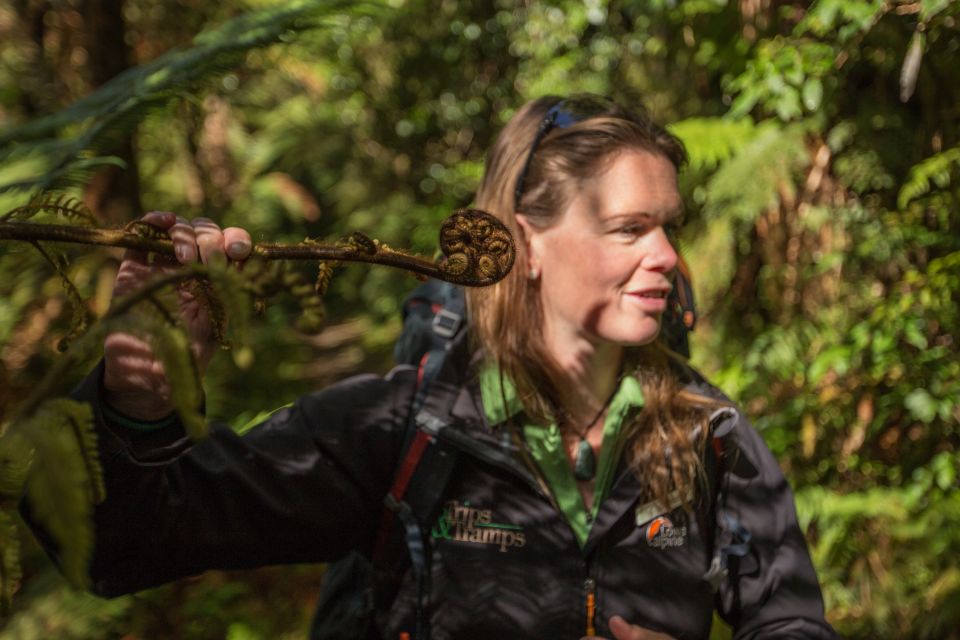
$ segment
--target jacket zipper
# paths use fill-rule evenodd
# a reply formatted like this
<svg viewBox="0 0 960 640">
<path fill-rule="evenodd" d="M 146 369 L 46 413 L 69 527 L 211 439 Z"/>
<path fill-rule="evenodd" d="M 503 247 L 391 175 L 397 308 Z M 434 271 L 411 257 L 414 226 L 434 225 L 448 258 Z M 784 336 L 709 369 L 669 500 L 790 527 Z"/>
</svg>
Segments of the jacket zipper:
<svg viewBox="0 0 960 640">
<path fill-rule="evenodd" d="M 585 632 L 585 636 L 596 636 L 595 618 L 596 610 L 596 583 L 594 579 L 589 577 L 584 580 L 585 608 L 586 619 Z"/>
</svg>

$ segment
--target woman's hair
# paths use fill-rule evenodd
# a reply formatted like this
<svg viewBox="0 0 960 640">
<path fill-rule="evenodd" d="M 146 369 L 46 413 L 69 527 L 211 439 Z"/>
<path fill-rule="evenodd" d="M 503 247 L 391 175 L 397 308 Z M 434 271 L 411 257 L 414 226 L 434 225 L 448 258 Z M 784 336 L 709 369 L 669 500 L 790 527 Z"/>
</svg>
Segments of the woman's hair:
<svg viewBox="0 0 960 640">
<path fill-rule="evenodd" d="M 681 142 L 641 111 L 630 111 L 610 102 L 597 114 L 564 128 L 556 128 L 542 137 L 527 165 L 538 131 L 551 107 L 559 103 L 560 97 L 548 96 L 532 101 L 520 109 L 500 133 L 487 157 L 484 176 L 475 204 L 504 222 L 517 240 L 516 266 L 506 278 L 493 286 L 470 289 L 468 299 L 473 335 L 486 354 L 514 384 L 528 418 L 547 424 L 568 411 L 556 382 L 563 373 L 543 342 L 543 316 L 537 284 L 525 274 L 527 259 L 525 244 L 515 217 L 521 211 L 533 227 L 546 228 L 557 222 L 581 184 L 603 172 L 621 151 L 644 151 L 666 157 L 678 170 L 687 159 Z M 650 345 L 626 349 L 624 371 L 637 375 L 643 388 L 646 406 L 625 422 L 626 450 L 629 464 L 648 491 L 650 498 L 667 505 L 674 490 L 682 497 L 691 496 L 701 469 L 701 453 L 706 434 L 706 416 L 715 401 L 685 391 L 670 367 L 669 351 L 658 341 Z M 526 173 L 519 199 L 514 192 L 526 164 Z M 698 439 L 692 436 L 697 425 L 703 425 Z"/>
</svg>

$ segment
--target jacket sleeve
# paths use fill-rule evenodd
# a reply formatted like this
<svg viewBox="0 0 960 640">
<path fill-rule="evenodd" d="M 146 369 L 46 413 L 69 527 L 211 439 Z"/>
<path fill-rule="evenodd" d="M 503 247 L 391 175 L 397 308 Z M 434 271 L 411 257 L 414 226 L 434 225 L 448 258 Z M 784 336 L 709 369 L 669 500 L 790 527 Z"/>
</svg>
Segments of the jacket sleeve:
<svg viewBox="0 0 960 640">
<path fill-rule="evenodd" d="M 74 392 L 72 397 L 92 403 L 108 497 L 94 512 L 95 546 L 91 566 L 92 589 L 98 594 L 113 597 L 212 569 L 237 569 L 269 564 L 330 561 L 355 548 L 369 553 L 402 441 L 415 386 L 412 372 L 401 370 L 386 378 L 362 375 L 304 397 L 241 436 L 222 425 L 213 425 L 209 437 L 193 444 L 178 423 L 156 432 L 142 433 L 107 423 L 101 405 L 102 364 Z M 31 521 L 29 504 L 23 504 L 23 515 L 54 558 L 57 552 L 43 531 Z"/>
<path fill-rule="evenodd" d="M 804 537 L 798 525 L 793 494 L 776 460 L 759 435 L 738 410 L 730 413 L 735 421 L 732 434 L 736 449 L 732 456 L 744 458 L 730 461 L 721 492 L 720 510 L 731 516 L 749 533 L 750 539 L 747 555 L 731 558 L 729 578 L 722 582 L 718 597 L 721 616 L 734 627 L 736 640 L 750 640 L 762 638 L 832 639 L 838 637 L 825 619 L 821 592 Z"/>
</svg>

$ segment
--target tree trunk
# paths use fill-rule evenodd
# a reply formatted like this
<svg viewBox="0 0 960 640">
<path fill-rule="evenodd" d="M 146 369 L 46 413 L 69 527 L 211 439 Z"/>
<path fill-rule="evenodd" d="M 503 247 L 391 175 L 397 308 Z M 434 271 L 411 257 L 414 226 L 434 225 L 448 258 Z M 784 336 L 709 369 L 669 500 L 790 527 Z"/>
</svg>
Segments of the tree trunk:
<svg viewBox="0 0 960 640">
<path fill-rule="evenodd" d="M 132 51 L 125 39 L 126 32 L 123 11 L 123 0 L 84 0 L 82 8 L 87 40 L 86 45 L 91 88 L 96 89 L 133 65 Z M 115 148 L 108 150 L 108 154 L 121 158 L 126 164 L 126 168 L 107 167 L 99 171 L 87 186 L 84 197 L 86 203 L 99 219 L 108 224 L 120 224 L 138 216 L 142 210 L 140 199 L 140 187 L 134 140 L 136 134 L 135 130 L 125 135 Z"/>
</svg>

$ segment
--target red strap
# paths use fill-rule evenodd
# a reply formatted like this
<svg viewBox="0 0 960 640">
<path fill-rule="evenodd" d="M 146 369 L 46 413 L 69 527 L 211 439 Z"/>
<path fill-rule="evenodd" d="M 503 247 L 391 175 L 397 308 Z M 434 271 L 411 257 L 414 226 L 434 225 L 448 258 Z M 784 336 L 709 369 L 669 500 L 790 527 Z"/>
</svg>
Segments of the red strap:
<svg viewBox="0 0 960 640">
<path fill-rule="evenodd" d="M 414 473 L 427 447 L 433 439 L 428 434 L 418 429 L 407 450 L 405 456 L 396 473 L 391 487 L 388 492 L 387 501 L 392 501 L 395 507 L 402 501 Z M 394 511 L 388 505 L 384 506 L 377 538 L 373 552 L 373 558 L 375 562 L 382 559 L 395 517 Z M 417 390 L 421 388 L 425 367 L 430 354 L 429 350 L 422 357 L 418 367 L 416 384 Z"/>
<path fill-rule="evenodd" d="M 406 454 L 396 474 L 387 499 L 399 503 L 405 494 L 410 481 L 431 439 L 429 435 L 422 431 L 418 430 L 408 449 Z M 372 558 L 376 564 L 382 560 L 393 525 L 396 518 L 392 509 L 385 505 L 382 514 L 378 534 L 373 551 Z"/>
<path fill-rule="evenodd" d="M 428 351 L 422 356 L 418 366 L 417 376 L 416 383 L 416 389 L 418 390 L 421 388 L 426 365 L 430 352 Z"/>
<path fill-rule="evenodd" d="M 723 442 L 721 438 L 713 437 L 712 440 L 712 444 L 718 463 L 718 464 L 722 461 L 724 450 Z"/>
<path fill-rule="evenodd" d="M 396 475 L 392 486 L 389 493 L 398 502 L 402 499 L 412 476 L 423 454 L 432 438 L 425 432 L 418 430 Z"/>
</svg>

